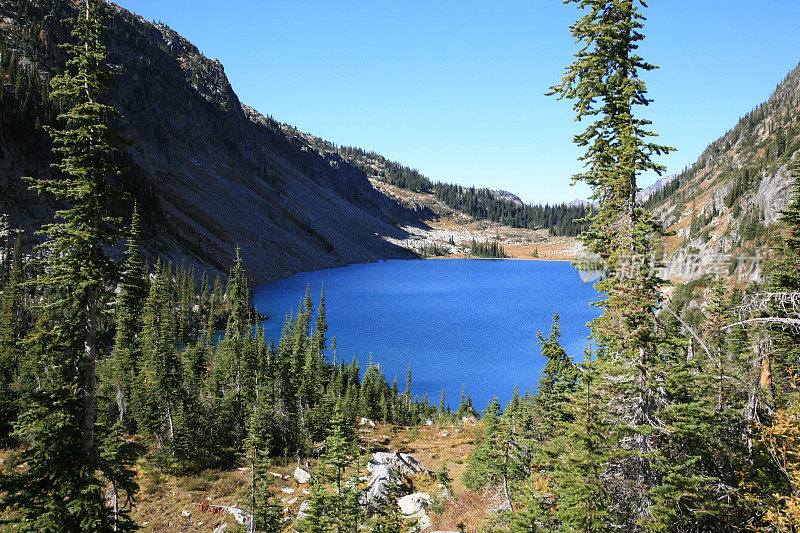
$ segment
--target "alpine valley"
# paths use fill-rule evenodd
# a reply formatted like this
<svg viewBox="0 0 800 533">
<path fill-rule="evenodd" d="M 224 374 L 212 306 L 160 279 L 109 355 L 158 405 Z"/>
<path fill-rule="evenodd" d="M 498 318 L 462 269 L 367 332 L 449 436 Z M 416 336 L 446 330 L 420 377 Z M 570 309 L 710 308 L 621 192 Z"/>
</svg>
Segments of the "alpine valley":
<svg viewBox="0 0 800 533">
<path fill-rule="evenodd" d="M 732 128 L 705 149 L 693 166 L 641 189 L 636 179 L 665 171 L 658 158 L 674 149 L 658 143 L 658 126 L 640 116 L 650 101 L 641 72 L 655 68 L 638 55 L 647 30 L 648 5 L 643 0 L 566 0 L 580 11 L 562 33 L 571 35 L 577 51 L 548 94 L 569 101 L 582 131 L 574 137 L 592 198 L 557 204 L 527 204 L 512 192 L 448 183 L 369 150 L 327 141 L 240 102 L 221 65 L 165 24 L 152 22 L 107 0 L 0 0 L 0 531 L 185 531 L 299 533 L 392 533 L 677 532 L 800 531 L 800 147 L 800 65 L 754 110 L 730 110 Z M 543 259 L 540 263 L 476 259 Z"/>
</svg>

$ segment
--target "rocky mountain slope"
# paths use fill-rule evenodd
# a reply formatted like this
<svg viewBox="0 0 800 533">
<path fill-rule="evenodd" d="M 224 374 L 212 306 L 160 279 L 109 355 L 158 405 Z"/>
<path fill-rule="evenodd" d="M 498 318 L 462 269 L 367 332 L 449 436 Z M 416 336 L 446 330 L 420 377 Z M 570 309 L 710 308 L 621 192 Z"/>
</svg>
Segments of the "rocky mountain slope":
<svg viewBox="0 0 800 533">
<path fill-rule="evenodd" d="M 247 268 L 256 282 L 265 282 L 297 272 L 383 258 L 410 256 L 408 251 L 392 243 L 406 238 L 400 226 L 421 225 L 419 213 L 390 199 L 373 188 L 364 172 L 335 153 L 318 151 L 307 140 L 239 102 L 220 63 L 201 54 L 196 47 L 168 27 L 150 22 L 109 2 L 106 40 L 110 62 L 119 73 L 108 99 L 124 116 L 113 125 L 117 132 L 132 139 L 136 145 L 124 149 L 121 157 L 131 171 L 119 179 L 120 186 L 133 195 L 144 213 L 147 253 L 225 273 L 239 245 Z M 64 69 L 66 55 L 57 45 L 70 37 L 66 19 L 74 9 L 68 0 L 12 0 L 0 2 L 0 79 L 0 214 L 6 215 L 11 225 L 30 230 L 49 220 L 54 206 L 29 192 L 20 177 L 51 174 L 51 143 L 42 126 L 53 123 L 61 104 L 47 99 L 48 78 Z M 130 206 L 120 206 L 120 214 L 128 211 Z"/>
<path fill-rule="evenodd" d="M 768 100 L 741 118 L 735 126 L 710 145 L 692 166 L 648 195 L 646 205 L 657 213 L 667 230 L 674 233 L 665 241 L 666 275 L 674 279 L 689 280 L 714 272 L 730 276 L 743 283 L 760 278 L 763 268 L 765 256 L 775 232 L 780 230 L 780 212 L 788 203 L 792 191 L 789 165 L 798 158 L 800 147 L 800 65 L 778 85 Z"/>
</svg>

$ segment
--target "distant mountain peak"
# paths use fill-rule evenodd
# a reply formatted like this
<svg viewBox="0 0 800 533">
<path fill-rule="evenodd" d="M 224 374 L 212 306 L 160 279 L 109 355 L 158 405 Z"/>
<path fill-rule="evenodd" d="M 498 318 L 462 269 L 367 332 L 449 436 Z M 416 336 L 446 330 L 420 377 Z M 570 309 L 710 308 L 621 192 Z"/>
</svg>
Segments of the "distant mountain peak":
<svg viewBox="0 0 800 533">
<path fill-rule="evenodd" d="M 508 191 L 502 190 L 488 190 L 495 198 L 512 202 L 520 206 L 524 204 L 520 197 Z"/>
</svg>

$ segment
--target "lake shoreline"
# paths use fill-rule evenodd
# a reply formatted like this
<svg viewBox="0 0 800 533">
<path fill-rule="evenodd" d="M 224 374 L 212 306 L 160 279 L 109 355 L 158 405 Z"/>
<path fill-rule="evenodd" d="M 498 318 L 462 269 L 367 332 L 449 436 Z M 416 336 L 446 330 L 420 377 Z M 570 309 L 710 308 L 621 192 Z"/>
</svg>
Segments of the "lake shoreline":
<svg viewBox="0 0 800 533">
<path fill-rule="evenodd" d="M 521 391 L 536 389 L 544 361 L 539 348 L 537 334 L 548 335 L 554 313 L 559 313 L 563 345 L 570 356 L 580 361 L 590 332 L 586 325 L 600 312 L 590 304 L 599 298 L 593 286 L 582 282 L 576 270 L 565 260 L 514 261 L 509 259 L 464 258 L 441 257 L 450 261 L 386 260 L 303 273 L 275 283 L 255 287 L 253 297 L 257 310 L 274 318 L 263 323 L 267 338 L 277 339 L 290 309 L 297 310 L 308 287 L 313 301 L 317 306 L 323 286 L 325 292 L 329 342 L 337 336 L 337 361 L 359 360 L 363 372 L 370 360 L 379 365 L 390 381 L 394 377 L 403 382 L 411 365 L 413 393 L 438 398 L 444 388 L 451 407 L 456 408 L 462 385 L 478 407 L 482 408 L 496 394 L 501 401 L 509 399 L 516 384 Z M 328 349 L 326 359 L 333 360 L 334 354 Z"/>
</svg>

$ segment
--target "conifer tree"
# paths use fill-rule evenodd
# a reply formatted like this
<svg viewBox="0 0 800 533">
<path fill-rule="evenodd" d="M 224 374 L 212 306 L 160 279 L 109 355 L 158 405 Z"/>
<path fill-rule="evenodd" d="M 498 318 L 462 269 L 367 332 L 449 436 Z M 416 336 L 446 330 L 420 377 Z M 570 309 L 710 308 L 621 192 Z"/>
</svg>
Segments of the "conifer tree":
<svg viewBox="0 0 800 533">
<path fill-rule="evenodd" d="M 269 437 L 265 430 L 262 418 L 265 414 L 264 409 L 256 407 L 244 444 L 246 459 L 251 470 L 250 491 L 250 506 L 252 514 L 252 532 L 280 533 L 282 529 L 282 508 L 273 495 L 270 482 L 268 453 L 269 453 L 268 441 Z"/>
<path fill-rule="evenodd" d="M 113 279 L 114 265 L 104 250 L 118 239 L 119 221 L 111 216 L 111 202 L 118 195 L 108 179 L 122 170 L 113 160 L 113 153 L 123 140 L 111 132 L 107 120 L 119 115 L 116 109 L 100 102 L 111 79 L 102 42 L 102 4 L 89 0 L 78 4 L 72 26 L 73 43 L 63 45 L 69 56 L 66 73 L 53 78 L 51 97 L 67 101 L 69 109 L 59 117 L 64 129 L 48 129 L 62 159 L 57 166 L 62 175 L 54 178 L 30 179 L 31 187 L 41 193 L 47 193 L 68 206 L 56 213 L 56 222 L 44 227 L 43 232 L 47 238 L 44 274 L 35 281 L 54 298 L 47 303 L 46 313 L 51 314 L 49 322 L 40 321 L 33 338 L 42 339 L 48 336 L 50 373 L 39 384 L 17 426 L 17 435 L 30 445 L 22 455 L 28 467 L 24 473 L 14 476 L 12 498 L 26 518 L 22 528 L 44 531 L 57 529 L 103 531 L 128 529 L 131 525 L 124 514 L 104 505 L 103 488 L 107 482 L 132 490 L 124 461 L 115 461 L 116 451 L 102 446 L 106 440 L 95 423 L 97 343 L 100 314 L 109 298 L 107 288 Z"/>
<path fill-rule="evenodd" d="M 358 452 L 348 438 L 347 424 L 341 412 L 336 409 L 330 433 L 324 443 L 324 452 L 316 469 L 306 518 L 300 522 L 305 531 L 333 531 L 340 533 L 357 529 L 360 515 L 358 481 L 354 466 Z M 332 486 L 329 491 L 324 488 L 325 481 Z"/>
<path fill-rule="evenodd" d="M 648 489 L 659 482 L 651 461 L 661 423 L 658 411 L 664 400 L 659 374 L 661 362 L 657 353 L 658 335 L 654 312 L 661 299 L 659 278 L 653 273 L 654 243 L 661 228 L 637 202 L 637 176 L 644 171 L 662 172 L 664 168 L 652 159 L 672 149 L 648 140 L 655 134 L 648 129 L 650 122 L 636 116 L 637 108 L 650 104 L 641 74 L 656 68 L 637 54 L 644 18 L 639 9 L 646 4 L 639 0 L 566 0 L 582 9 L 582 15 L 570 30 L 581 47 L 559 84 L 549 93 L 573 100 L 576 119 L 589 118 L 594 119 L 573 141 L 586 149 L 581 158 L 587 170 L 574 177 L 591 185 L 598 208 L 583 239 L 588 249 L 598 254 L 607 264 L 607 277 L 595 285 L 607 295 L 598 305 L 604 313 L 592 322 L 592 334 L 600 345 L 599 357 L 604 359 L 604 375 L 610 386 L 605 387 L 608 423 L 624 445 L 617 458 L 605 466 L 616 473 L 607 476 L 611 483 L 631 488 L 618 503 L 627 507 L 618 526 L 634 530 L 648 518 L 650 502 Z"/>
<path fill-rule="evenodd" d="M 117 319 L 117 327 L 113 352 L 112 373 L 115 389 L 115 398 L 119 415 L 119 422 L 124 425 L 129 417 L 128 412 L 133 395 L 132 388 L 136 380 L 136 369 L 141 353 L 139 334 L 143 308 L 148 289 L 141 255 L 138 207 L 134 209 L 132 216 L 125 261 L 121 274 L 119 293 L 116 309 Z"/>
<path fill-rule="evenodd" d="M 569 396 L 575 389 L 577 381 L 577 370 L 573 362 L 559 342 L 561 331 L 558 313 L 553 315 L 553 323 L 550 333 L 546 338 L 539 333 L 538 337 L 542 353 L 546 357 L 546 362 L 542 372 L 536 397 L 536 401 L 540 409 L 544 414 L 542 431 L 548 433 L 547 437 L 552 437 L 558 423 L 566 421 L 569 416 L 567 406 Z"/>
<path fill-rule="evenodd" d="M 19 377 L 21 350 L 20 341 L 24 334 L 23 315 L 24 311 L 23 292 L 24 273 L 23 266 L 22 237 L 18 233 L 13 249 L 13 258 L 0 300 L 0 435 L 7 437 L 10 433 L 12 423 L 16 419 L 22 398 L 19 393 Z M 7 248 L 6 255 L 10 253 L 11 249 Z"/>
</svg>

